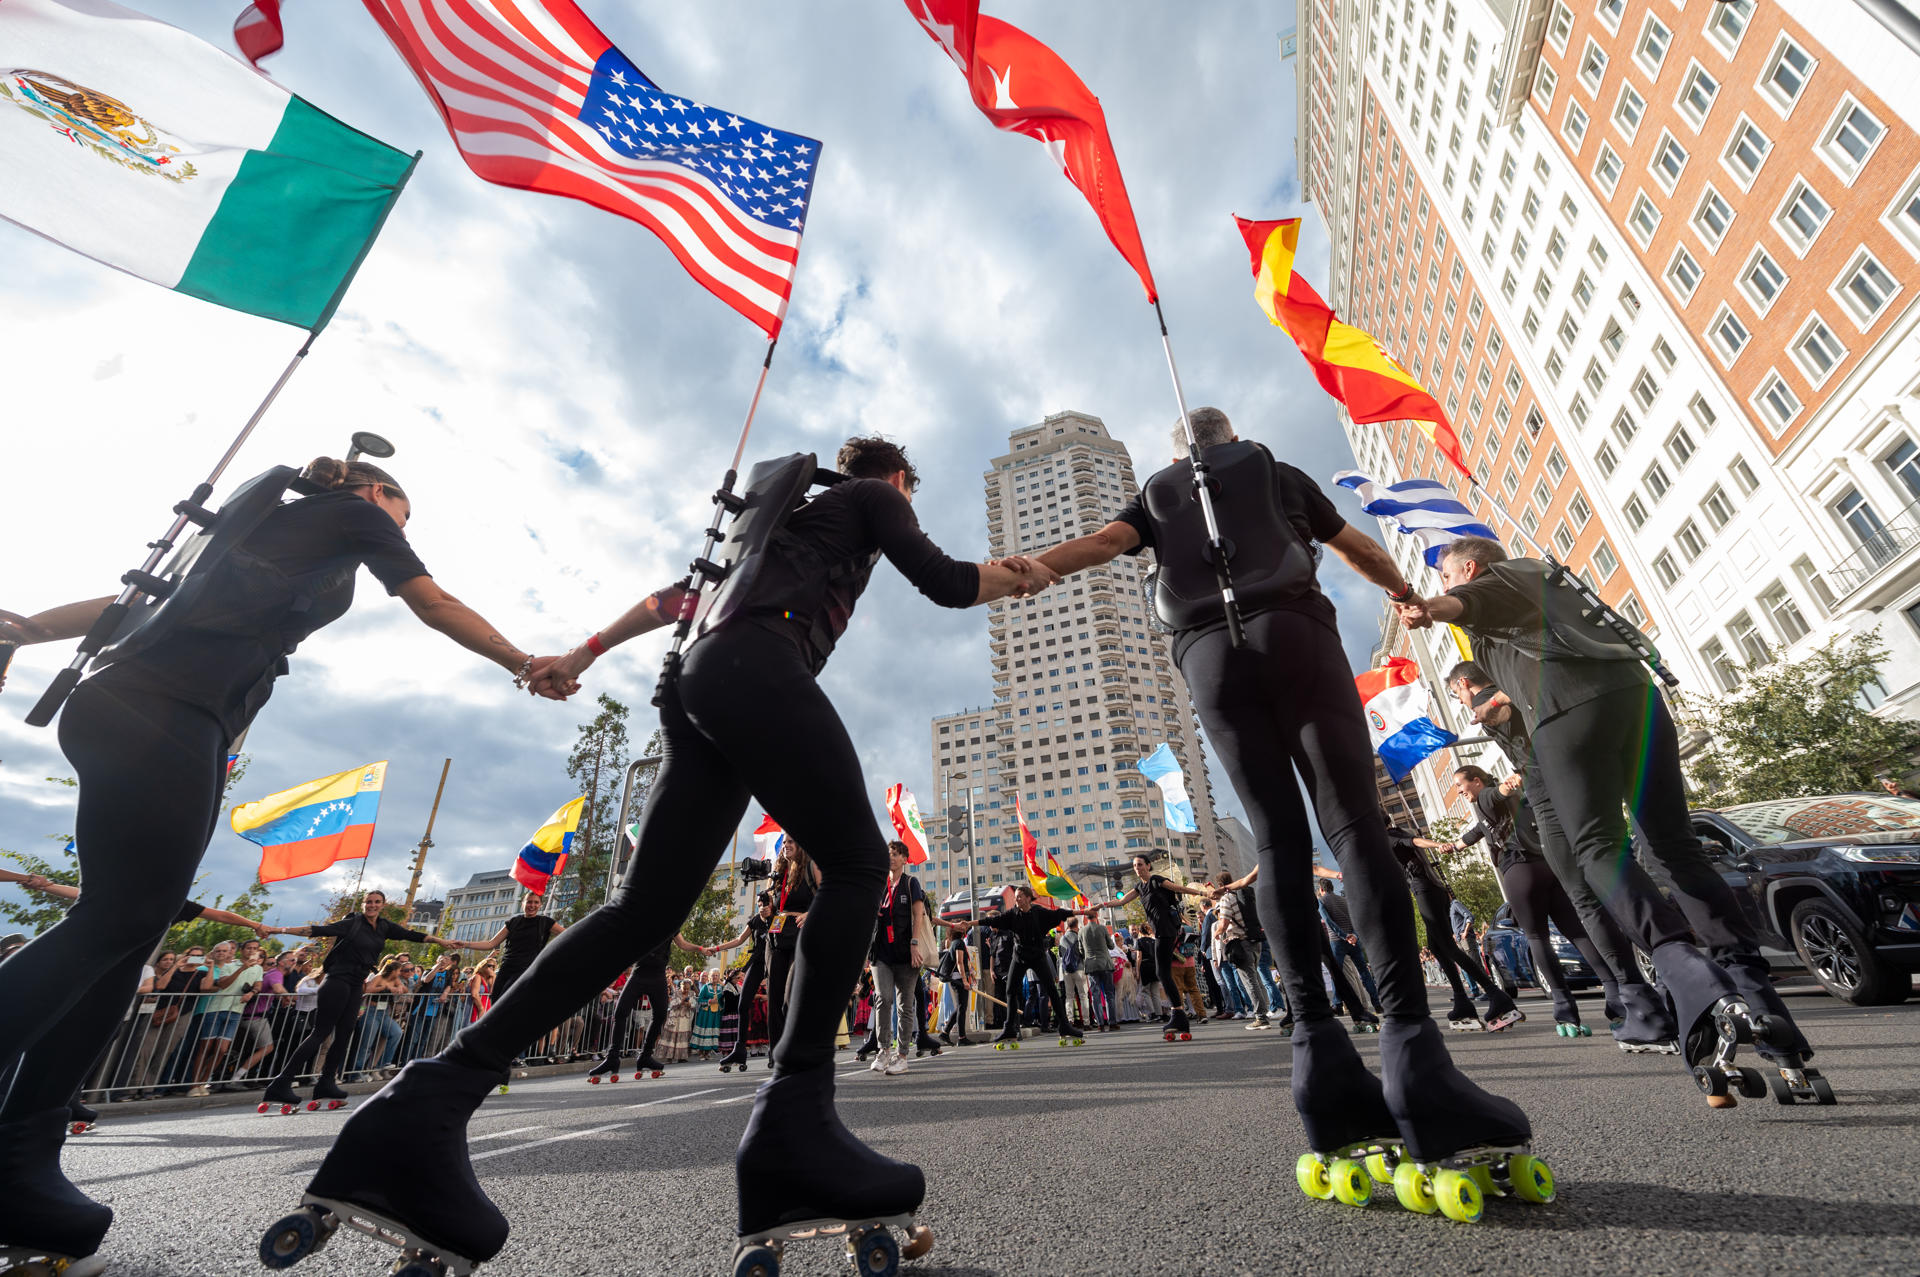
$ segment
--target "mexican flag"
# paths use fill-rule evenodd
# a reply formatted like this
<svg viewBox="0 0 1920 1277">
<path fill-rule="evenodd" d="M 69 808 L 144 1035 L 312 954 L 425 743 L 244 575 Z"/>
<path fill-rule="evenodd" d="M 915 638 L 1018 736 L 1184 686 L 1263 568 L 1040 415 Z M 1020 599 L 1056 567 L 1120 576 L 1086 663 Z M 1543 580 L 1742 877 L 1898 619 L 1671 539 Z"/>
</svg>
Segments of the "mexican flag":
<svg viewBox="0 0 1920 1277">
<path fill-rule="evenodd" d="M 107 0 L 0 0 L 0 209 L 0 216 L 117 269 L 217 304 L 316 331 L 327 322 L 416 160 L 332 118 L 211 44 Z"/>
</svg>

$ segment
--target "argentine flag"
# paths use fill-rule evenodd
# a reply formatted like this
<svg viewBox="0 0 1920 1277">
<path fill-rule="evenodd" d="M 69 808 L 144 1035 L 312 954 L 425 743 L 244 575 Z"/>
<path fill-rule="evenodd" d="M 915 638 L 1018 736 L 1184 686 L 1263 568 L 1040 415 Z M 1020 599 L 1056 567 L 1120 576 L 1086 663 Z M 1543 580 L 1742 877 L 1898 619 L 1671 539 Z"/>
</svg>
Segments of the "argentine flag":
<svg viewBox="0 0 1920 1277">
<path fill-rule="evenodd" d="M 1416 764 L 1433 753 L 1458 741 L 1456 735 L 1438 726 L 1429 716 L 1430 701 L 1415 662 L 1403 657 L 1391 657 L 1383 666 L 1361 673 L 1355 680 L 1375 750 L 1395 783 L 1404 780 Z"/>
<path fill-rule="evenodd" d="M 1163 742 L 1151 754 L 1139 761 L 1137 770 L 1160 789 L 1163 798 L 1165 823 L 1169 832 L 1199 832 L 1193 806 L 1178 762 L 1167 743 Z"/>
<path fill-rule="evenodd" d="M 1491 528 L 1475 519 L 1471 511 L 1440 482 L 1420 478 L 1389 485 L 1377 484 L 1359 471 L 1337 472 L 1333 482 L 1354 491 L 1361 501 L 1363 510 L 1418 540 L 1423 545 L 1423 557 L 1428 566 L 1438 569 L 1441 550 L 1450 542 L 1462 536 L 1480 536 L 1497 542 L 1501 539 Z"/>
</svg>

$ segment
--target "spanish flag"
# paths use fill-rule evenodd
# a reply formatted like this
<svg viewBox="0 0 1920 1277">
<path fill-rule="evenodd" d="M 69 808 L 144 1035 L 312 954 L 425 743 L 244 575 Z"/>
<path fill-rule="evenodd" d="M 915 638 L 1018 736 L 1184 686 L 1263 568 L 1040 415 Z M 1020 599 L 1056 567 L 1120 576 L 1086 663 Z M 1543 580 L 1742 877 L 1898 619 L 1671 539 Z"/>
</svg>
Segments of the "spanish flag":
<svg viewBox="0 0 1920 1277">
<path fill-rule="evenodd" d="M 1456 434 L 1437 400 L 1367 332 L 1339 320 L 1326 302 L 1293 269 L 1301 220 L 1255 221 L 1234 218 L 1250 250 L 1256 299 L 1273 323 L 1294 339 L 1326 392 L 1345 405 L 1355 424 L 1408 419 L 1419 427 L 1440 454 L 1468 478 L 1472 478 Z"/>
<path fill-rule="evenodd" d="M 317 873 L 342 860 L 364 858 L 369 852 L 388 763 L 382 761 L 326 777 L 233 808 L 229 824 L 236 834 L 263 847 L 259 878 L 264 884 Z"/>
</svg>

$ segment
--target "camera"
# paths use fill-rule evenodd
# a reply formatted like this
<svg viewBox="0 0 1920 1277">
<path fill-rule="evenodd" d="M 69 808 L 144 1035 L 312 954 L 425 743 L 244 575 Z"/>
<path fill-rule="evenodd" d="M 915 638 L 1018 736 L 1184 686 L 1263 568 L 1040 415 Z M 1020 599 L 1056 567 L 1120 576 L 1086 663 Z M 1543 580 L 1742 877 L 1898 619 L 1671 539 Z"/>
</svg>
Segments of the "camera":
<svg viewBox="0 0 1920 1277">
<path fill-rule="evenodd" d="M 746 858 L 740 862 L 740 873 L 743 881 L 750 882 L 771 879 L 774 871 L 771 860 L 766 859 Z"/>
</svg>

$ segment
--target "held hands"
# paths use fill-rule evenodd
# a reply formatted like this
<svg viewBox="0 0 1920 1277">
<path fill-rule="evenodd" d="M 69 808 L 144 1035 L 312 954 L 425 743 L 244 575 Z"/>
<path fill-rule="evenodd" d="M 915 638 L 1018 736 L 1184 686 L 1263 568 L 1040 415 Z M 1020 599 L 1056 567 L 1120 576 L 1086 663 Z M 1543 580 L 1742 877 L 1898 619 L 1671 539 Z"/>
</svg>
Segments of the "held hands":
<svg viewBox="0 0 1920 1277">
<path fill-rule="evenodd" d="M 1518 791 L 1522 786 L 1522 778 L 1520 774 L 1516 773 L 1502 780 L 1499 785 L 1499 792 L 1504 795 L 1510 795 Z"/>
<path fill-rule="evenodd" d="M 536 657 L 531 667 L 528 688 L 529 694 L 562 702 L 581 688 L 577 677 L 594 662 L 595 656 L 582 644 L 563 656 Z"/>
<path fill-rule="evenodd" d="M 49 641 L 50 635 L 27 616 L 0 609 L 0 643 L 26 645 Z"/>
<path fill-rule="evenodd" d="M 1417 630 L 1431 627 L 1434 622 L 1425 599 L 1417 594 L 1394 605 L 1400 621 L 1408 630 Z"/>
<path fill-rule="evenodd" d="M 1023 578 L 1014 591 L 1014 597 L 1030 597 L 1060 581 L 1060 575 L 1036 559 L 1026 556 L 1014 555 L 990 561 L 991 565 L 1004 568 Z"/>
</svg>

